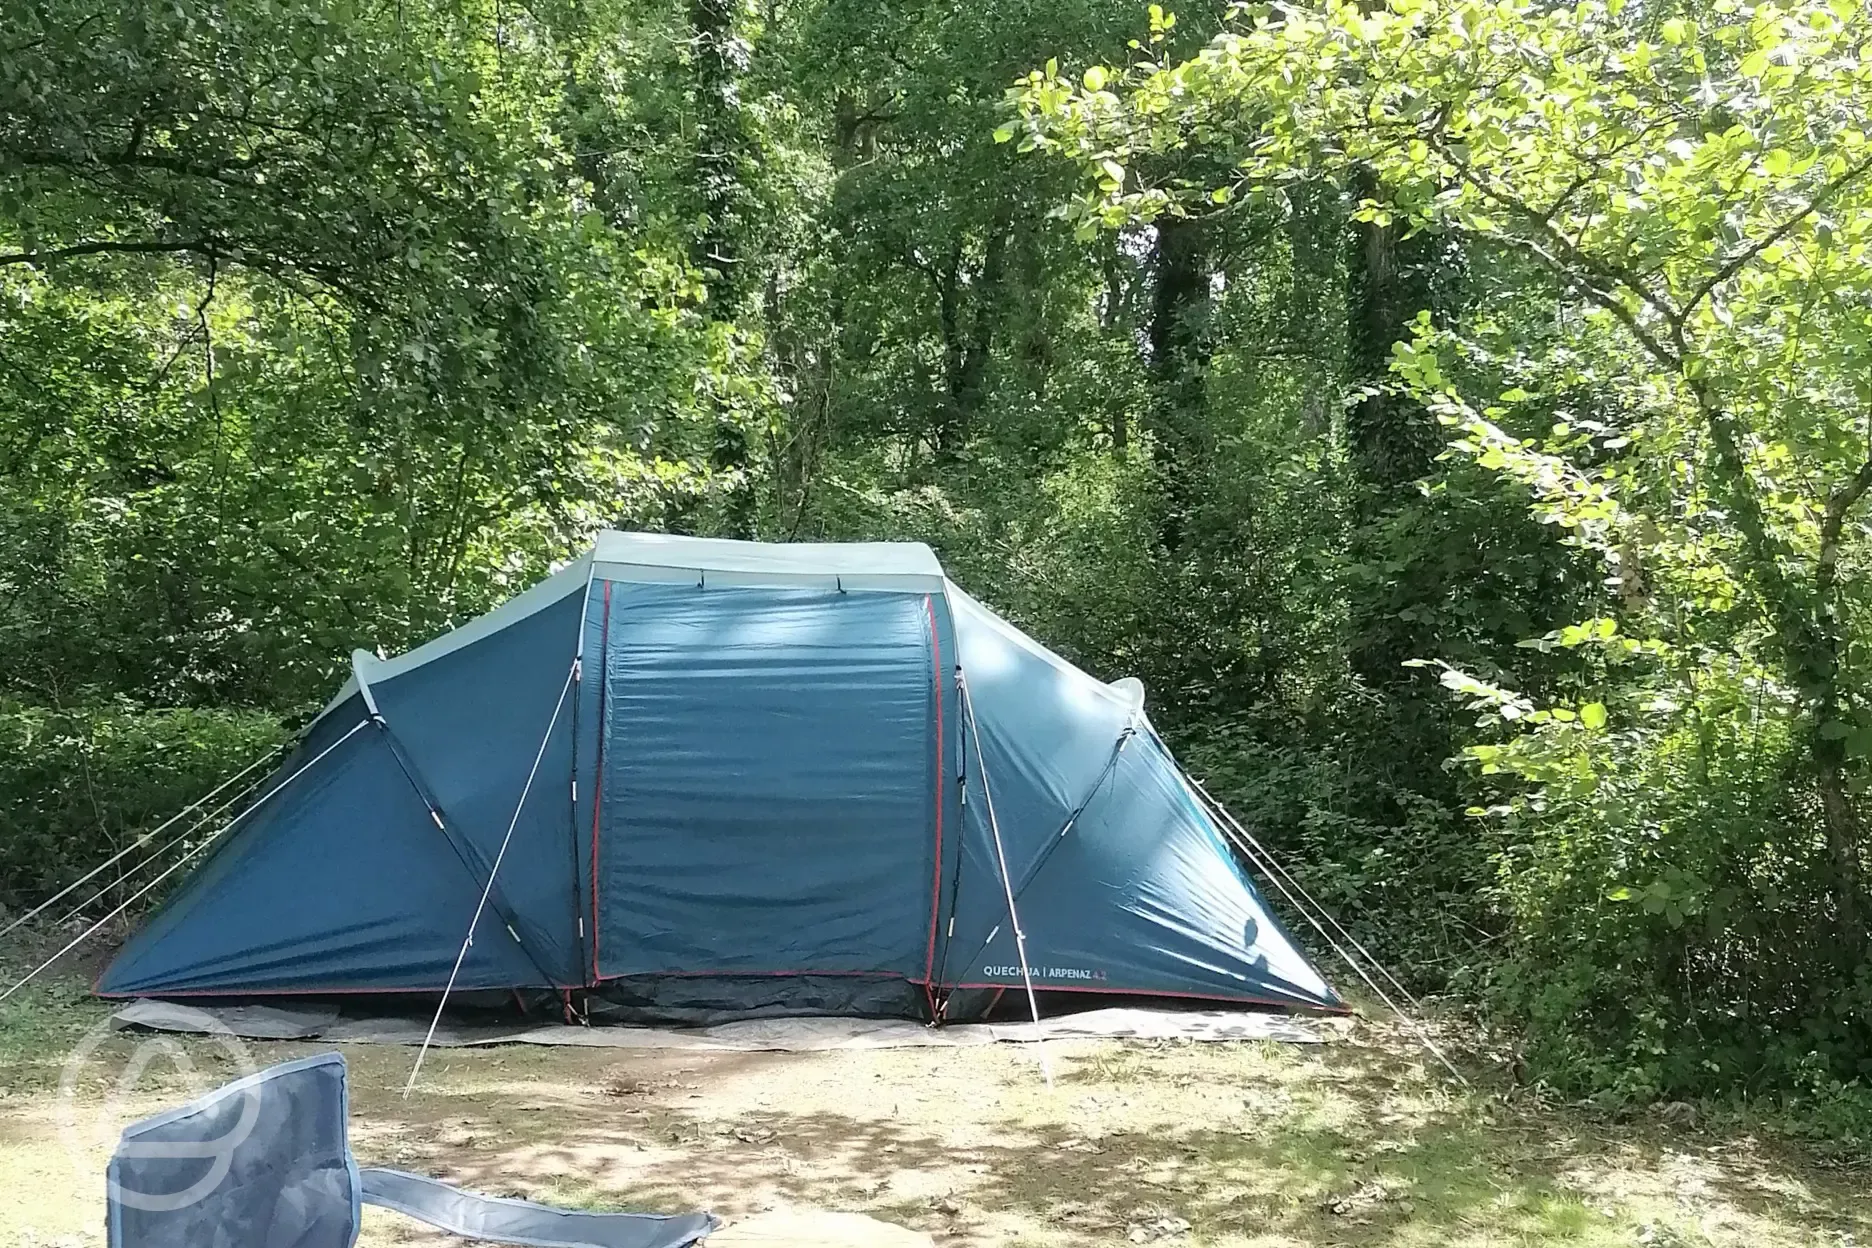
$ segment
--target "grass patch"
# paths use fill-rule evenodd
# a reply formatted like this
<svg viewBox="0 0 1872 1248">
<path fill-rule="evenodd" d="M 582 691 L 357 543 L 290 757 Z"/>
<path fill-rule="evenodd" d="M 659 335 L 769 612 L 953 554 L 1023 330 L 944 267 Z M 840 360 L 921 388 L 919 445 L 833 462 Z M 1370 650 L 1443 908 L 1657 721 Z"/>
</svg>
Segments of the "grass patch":
<svg viewBox="0 0 1872 1248">
<path fill-rule="evenodd" d="M 112 1009 L 92 996 L 83 969 L 67 970 L 61 966 L 25 985 L 0 1005 L 0 1105 L 6 1098 L 54 1089 L 69 1054 L 95 1029 L 106 1023 Z M 19 946 L 0 958 L 0 992 L 16 983 L 64 942 L 52 936 L 28 940 L 19 937 L 34 935 L 29 930 L 8 938 Z"/>
</svg>

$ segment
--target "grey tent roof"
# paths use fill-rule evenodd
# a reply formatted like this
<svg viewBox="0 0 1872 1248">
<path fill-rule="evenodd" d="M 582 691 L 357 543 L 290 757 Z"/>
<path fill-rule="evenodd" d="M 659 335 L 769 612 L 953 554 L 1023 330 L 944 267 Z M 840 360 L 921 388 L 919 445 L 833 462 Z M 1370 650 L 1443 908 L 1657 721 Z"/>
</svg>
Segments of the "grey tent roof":
<svg viewBox="0 0 1872 1248">
<path fill-rule="evenodd" d="M 905 542 L 771 543 L 604 530 L 598 534 L 591 548 L 555 573 L 488 612 L 408 652 L 385 659 L 361 649 L 352 653 L 352 675 L 322 711 L 320 718 L 359 692 L 371 705 L 370 685 L 388 680 L 454 652 L 585 589 L 594 578 L 623 582 L 694 583 L 702 586 L 811 587 L 852 591 L 945 592 L 945 575 L 935 553 L 927 544 Z"/>
<path fill-rule="evenodd" d="M 615 581 L 733 586 L 813 587 L 851 591 L 878 590 L 933 593 L 961 599 L 1010 642 L 1051 666 L 1079 674 L 1076 668 L 995 615 L 947 579 L 935 552 L 926 544 L 908 542 L 772 543 L 604 530 L 585 553 L 496 608 L 403 654 L 382 658 L 362 648 L 351 653 L 352 674 L 321 712 L 320 719 L 360 691 L 374 713 L 371 685 L 411 671 L 495 633 L 586 588 L 595 577 Z M 1086 684 L 1141 710 L 1146 690 L 1131 676 L 1104 686 L 1086 676 Z"/>
<path fill-rule="evenodd" d="M 621 581 L 683 582 L 692 580 L 705 585 L 770 586 L 812 586 L 853 590 L 874 589 L 940 593 L 945 576 L 934 552 L 926 544 L 899 542 L 807 543 L 769 543 L 607 531 L 600 533 L 592 551 L 598 577 Z"/>
</svg>

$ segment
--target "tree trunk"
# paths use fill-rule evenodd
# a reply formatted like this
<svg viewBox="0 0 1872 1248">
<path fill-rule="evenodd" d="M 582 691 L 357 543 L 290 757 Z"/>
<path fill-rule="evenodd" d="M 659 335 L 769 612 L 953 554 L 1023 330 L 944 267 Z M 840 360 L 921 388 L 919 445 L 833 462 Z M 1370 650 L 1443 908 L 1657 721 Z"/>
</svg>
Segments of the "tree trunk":
<svg viewBox="0 0 1872 1248">
<path fill-rule="evenodd" d="M 1839 656 L 1843 646 L 1836 581 L 1839 546 L 1846 517 L 1872 487 L 1872 459 L 1863 464 L 1852 480 L 1829 497 L 1823 518 L 1812 585 L 1802 585 L 1788 574 L 1798 560 L 1775 535 L 1748 467 L 1745 429 L 1734 415 L 1722 408 L 1701 383 L 1689 383 L 1710 434 L 1711 463 L 1742 538 L 1748 573 L 1761 593 L 1782 652 L 1786 676 L 1799 692 L 1809 723 L 1809 755 L 1834 877 L 1833 889 L 1840 939 L 1838 952 L 1845 965 L 1857 965 L 1865 950 L 1859 816 L 1850 786 Z"/>
<path fill-rule="evenodd" d="M 939 403 L 931 441 L 936 463 L 941 465 L 953 462 L 959 453 L 965 433 L 965 415 L 960 409 L 959 392 L 963 353 L 961 318 L 961 279 L 962 247 L 958 241 L 951 251 L 944 267 L 936 276 L 938 303 L 938 324 L 943 346 L 943 392 Z"/>
<path fill-rule="evenodd" d="M 1465 591 L 1451 579 L 1450 553 L 1437 539 L 1435 512 L 1418 491 L 1417 483 L 1433 472 L 1443 439 L 1434 417 L 1412 398 L 1391 390 L 1392 345 L 1407 337 L 1418 313 L 1434 309 L 1434 275 L 1450 258 L 1441 240 L 1426 231 L 1404 240 L 1395 226 L 1354 221 L 1349 239 L 1347 305 L 1349 383 L 1364 392 L 1347 414 L 1345 432 L 1349 457 L 1357 479 L 1350 557 L 1363 576 L 1349 602 L 1352 632 L 1347 661 L 1380 702 L 1374 732 L 1389 743 L 1382 756 L 1392 761 L 1396 786 L 1447 800 L 1449 782 L 1439 763 L 1455 752 L 1448 699 L 1405 662 L 1459 651 L 1463 641 L 1446 628 L 1452 599 Z M 1366 170 L 1353 189 L 1358 199 L 1377 197 L 1377 179 Z"/>
<path fill-rule="evenodd" d="M 709 320 L 732 324 L 746 308 L 749 281 L 740 242 L 749 207 L 743 169 L 751 158 L 750 140 L 739 97 L 739 84 L 748 67 L 749 46 L 738 26 L 736 0 L 693 0 L 691 10 L 694 44 L 694 86 L 698 112 L 693 175 L 701 202 L 701 227 L 694 238 L 692 259 L 703 277 Z M 756 500 L 752 479 L 753 455 L 746 432 L 727 411 L 717 414 L 709 462 L 714 473 L 738 476 L 726 499 L 724 525 L 731 537 L 754 537 Z"/>
<path fill-rule="evenodd" d="M 1847 966 L 1857 965 L 1865 947 L 1860 820 L 1849 785 L 1846 713 L 1839 684 L 1840 656 L 1846 640 L 1839 622 L 1844 616 L 1836 593 L 1839 550 L 1847 517 L 1872 489 L 1872 458 L 1868 457 L 1849 481 L 1829 496 L 1821 523 L 1815 578 L 1821 656 L 1826 681 L 1815 719 L 1814 756 L 1817 786 L 1837 882 L 1836 895 Z"/>
<path fill-rule="evenodd" d="M 1397 226 L 1355 221 L 1353 228 L 1353 254 L 1349 268 L 1348 317 L 1350 329 L 1348 352 L 1353 386 L 1367 388 L 1348 420 L 1349 449 L 1360 478 L 1370 487 L 1365 495 L 1366 518 L 1393 503 L 1399 491 L 1409 488 L 1432 471 L 1443 444 L 1438 425 L 1418 402 L 1388 391 L 1393 344 L 1409 337 L 1411 323 L 1420 312 L 1433 309 L 1432 275 L 1443 258 L 1440 239 L 1427 231 L 1400 241 Z M 1361 177 L 1358 195 L 1375 195 L 1376 183 L 1368 173 Z"/>
<path fill-rule="evenodd" d="M 1126 258 L 1120 253 L 1117 235 L 1107 235 L 1102 257 L 1105 285 L 1100 307 L 1100 328 L 1107 336 L 1125 331 L 1126 277 Z M 1129 445 L 1129 414 L 1123 394 L 1114 397 L 1108 428 L 1114 454 L 1122 458 Z"/>
<path fill-rule="evenodd" d="M 953 462 L 965 446 L 987 394 L 987 380 L 1006 275 L 1012 208 L 1004 202 L 994 215 L 985 241 L 980 269 L 969 282 L 964 280 L 965 244 L 957 239 L 940 270 L 932 274 L 938 294 L 938 320 L 943 349 L 943 393 L 932 441 L 938 464 Z"/>
<path fill-rule="evenodd" d="M 1848 788 L 1845 739 L 1825 735 L 1835 720 L 1827 717 L 1816 724 L 1812 741 L 1817 786 L 1831 859 L 1836 878 L 1834 891 L 1842 935 L 1841 953 L 1848 965 L 1858 965 L 1866 941 L 1861 902 L 1862 894 L 1859 820 L 1856 807 Z"/>
<path fill-rule="evenodd" d="M 1159 220 L 1152 260 L 1153 287 L 1148 339 L 1158 393 L 1154 431 L 1158 439 L 1158 470 L 1163 508 L 1158 535 L 1166 551 L 1180 551 L 1187 536 L 1193 490 L 1191 476 L 1199 467 L 1198 447 L 1206 402 L 1209 347 L 1207 325 L 1210 300 L 1207 266 L 1207 239 L 1200 221 L 1169 216 Z"/>
</svg>

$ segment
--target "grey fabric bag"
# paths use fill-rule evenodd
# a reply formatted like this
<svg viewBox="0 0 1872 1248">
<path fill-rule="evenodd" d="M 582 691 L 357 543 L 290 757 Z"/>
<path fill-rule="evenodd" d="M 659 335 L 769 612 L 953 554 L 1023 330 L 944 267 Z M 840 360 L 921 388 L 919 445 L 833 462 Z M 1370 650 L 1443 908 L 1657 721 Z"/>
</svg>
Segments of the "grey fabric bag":
<svg viewBox="0 0 1872 1248">
<path fill-rule="evenodd" d="M 466 1192 L 432 1179 L 396 1171 L 358 1168 L 347 1147 L 348 1096 L 344 1058 L 335 1053 L 289 1062 L 234 1082 L 189 1105 L 127 1127 L 109 1167 L 108 1231 L 110 1248 L 351 1248 L 359 1235 L 362 1203 L 391 1208 L 459 1236 L 534 1248 L 687 1248 L 715 1229 L 719 1222 L 707 1213 L 672 1216 L 574 1211 Z"/>
</svg>

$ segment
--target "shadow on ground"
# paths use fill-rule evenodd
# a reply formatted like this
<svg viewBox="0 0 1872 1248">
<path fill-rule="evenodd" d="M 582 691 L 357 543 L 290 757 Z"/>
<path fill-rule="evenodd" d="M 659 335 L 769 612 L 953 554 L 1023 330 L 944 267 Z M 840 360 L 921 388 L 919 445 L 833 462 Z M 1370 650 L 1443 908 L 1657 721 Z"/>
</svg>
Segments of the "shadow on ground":
<svg viewBox="0 0 1872 1248">
<path fill-rule="evenodd" d="M 491 1192 L 586 1206 L 674 1211 L 705 1206 L 732 1218 L 787 1205 L 859 1211 L 929 1232 L 946 1247 L 1163 1244 L 1196 1248 L 1412 1248 L 1566 1244 L 1589 1248 L 1835 1248 L 1872 1241 L 1872 1205 L 1860 1176 L 1735 1133 L 1705 1133 L 1655 1121 L 1615 1123 L 1490 1092 L 1458 1089 L 1428 1073 L 1409 1048 L 1359 1030 L 1356 1039 L 1324 1046 L 1083 1041 L 1046 1046 L 1056 1083 L 1044 1086 L 1033 1046 L 787 1054 L 509 1048 L 434 1051 L 414 1097 L 400 1096 L 414 1053 L 397 1047 L 352 1046 L 354 1144 L 362 1160 L 435 1174 Z M 101 1176 L 109 1132 L 74 1153 L 59 1135 L 63 1062 L 107 1013 L 74 982 L 57 981 L 0 1013 L 0 1243 L 86 1248 L 101 1244 Z M 239 1072 L 211 1042 L 192 1039 L 193 1080 L 154 1064 L 142 1074 L 124 1113 L 154 1113 Z M 146 1037 L 108 1036 L 76 1091 L 80 1116 L 99 1110 Z M 384 1212 L 369 1213 L 361 1248 L 455 1244 Z M 247 1059 L 258 1066 L 326 1050 L 321 1045 L 252 1043 Z"/>
<path fill-rule="evenodd" d="M 587 1085 L 527 1083 L 521 1096 L 447 1087 L 409 1103 L 362 1098 L 357 1148 L 367 1158 L 427 1170 L 485 1190 L 594 1205 L 665 1209 L 708 1207 L 733 1217 L 781 1204 L 860 1210 L 933 1233 L 945 1245 L 1183 1242 L 1367 1245 L 1462 1244 L 1844 1244 L 1872 1229 L 1872 1210 L 1843 1176 L 1837 1185 L 1793 1178 L 1747 1141 L 1660 1140 L 1478 1095 L 1456 1095 L 1386 1055 L 1347 1049 L 1322 1057 L 1263 1053 L 1244 1063 L 1240 1051 L 1105 1046 L 1063 1060 L 1056 1089 L 1037 1089 L 1030 1069 L 952 1100 L 953 1115 L 928 1112 L 943 1099 L 905 1095 L 897 1080 L 879 1087 L 879 1055 L 740 1055 L 615 1063 Z M 802 1066 L 829 1068 L 844 1091 L 797 1078 Z"/>
</svg>

